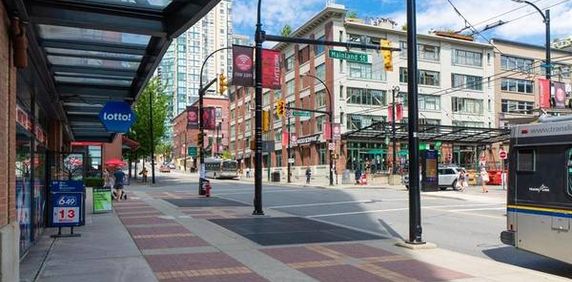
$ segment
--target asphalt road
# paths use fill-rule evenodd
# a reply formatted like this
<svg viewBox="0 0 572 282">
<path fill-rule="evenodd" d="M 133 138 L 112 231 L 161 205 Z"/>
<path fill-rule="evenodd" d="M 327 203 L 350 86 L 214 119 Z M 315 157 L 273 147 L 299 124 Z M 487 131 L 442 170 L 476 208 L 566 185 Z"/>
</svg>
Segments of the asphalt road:
<svg viewBox="0 0 572 282">
<path fill-rule="evenodd" d="M 499 233 L 506 228 L 506 208 L 504 192 L 498 189 L 484 195 L 474 190 L 469 192 L 457 192 L 451 191 L 443 192 L 423 193 L 421 198 L 423 237 L 425 241 L 435 243 L 441 248 L 541 271 L 566 277 L 572 278 L 572 266 L 558 261 L 515 249 L 500 242 Z M 408 237 L 409 224 L 408 201 L 408 194 L 406 190 L 384 189 L 328 189 L 281 185 L 263 185 L 263 209 L 275 209 L 285 213 L 371 232 L 384 236 L 404 239 Z M 215 180 L 213 184 L 213 194 L 217 197 L 251 204 L 253 197 L 253 184 L 230 180 Z M 172 191 L 195 191 L 199 187 L 191 177 L 177 173 L 159 174 L 159 185 L 156 189 Z"/>
</svg>

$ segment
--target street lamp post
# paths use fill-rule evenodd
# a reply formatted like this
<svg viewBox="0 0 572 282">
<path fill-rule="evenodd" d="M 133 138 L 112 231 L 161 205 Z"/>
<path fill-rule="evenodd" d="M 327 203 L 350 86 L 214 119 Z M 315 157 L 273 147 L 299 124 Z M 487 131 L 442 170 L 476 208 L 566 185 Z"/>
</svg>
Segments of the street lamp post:
<svg viewBox="0 0 572 282">
<path fill-rule="evenodd" d="M 149 119 L 150 132 L 149 136 L 150 140 L 151 168 L 152 180 L 152 184 L 156 184 L 155 177 L 155 149 L 154 136 L 153 115 L 153 109 L 152 105 L 153 97 L 153 91 L 151 91 L 149 95 L 149 108 L 150 112 Z"/>
<path fill-rule="evenodd" d="M 291 155 L 291 123 L 290 125 L 291 114 L 290 110 L 288 110 L 287 115 L 287 124 L 288 128 L 287 129 L 288 133 L 287 156 L 288 154 L 287 167 L 287 174 L 288 174 L 287 178 L 287 182 L 290 183 L 291 183 L 291 167 L 292 165 L 290 161 Z"/>
<path fill-rule="evenodd" d="M 546 70 L 545 77 L 549 82 L 550 86 L 551 74 L 551 57 L 550 34 L 550 10 L 548 9 L 543 13 L 540 8 L 531 2 L 523 0 L 511 0 L 518 3 L 524 3 L 529 5 L 536 9 L 543 18 L 545 25 L 545 53 L 546 51 L 545 68 Z"/>
<path fill-rule="evenodd" d="M 255 84 L 255 173 L 255 181 L 254 206 L 253 215 L 264 215 L 262 208 L 262 87 L 262 44 L 264 40 L 264 32 L 262 31 L 261 16 L 261 0 L 258 0 L 257 11 L 257 20 L 255 36 Z"/>
<path fill-rule="evenodd" d="M 187 156 L 188 158 L 187 149 L 187 129 L 185 129 L 185 136 L 184 141 L 185 139 L 183 146 L 182 146 L 184 150 L 184 172 L 188 171 L 187 170 Z"/>
<path fill-rule="evenodd" d="M 395 101 L 396 97 L 396 93 L 399 93 L 400 88 L 398 86 L 394 86 L 392 90 L 392 143 L 393 163 L 392 174 L 397 174 L 397 163 L 396 158 L 397 160 L 396 145 L 396 103 Z"/>
<path fill-rule="evenodd" d="M 302 76 L 305 76 L 313 78 L 317 80 L 324 86 L 329 98 L 329 106 L 330 110 L 328 116 L 329 116 L 330 132 L 330 136 L 328 136 L 330 142 L 334 142 L 333 137 L 333 98 L 329 89 L 323 80 L 318 77 L 307 73 Z M 333 174 L 333 150 L 329 150 L 329 147 L 328 150 L 330 152 L 329 157 L 329 185 L 332 186 L 334 185 Z"/>
</svg>

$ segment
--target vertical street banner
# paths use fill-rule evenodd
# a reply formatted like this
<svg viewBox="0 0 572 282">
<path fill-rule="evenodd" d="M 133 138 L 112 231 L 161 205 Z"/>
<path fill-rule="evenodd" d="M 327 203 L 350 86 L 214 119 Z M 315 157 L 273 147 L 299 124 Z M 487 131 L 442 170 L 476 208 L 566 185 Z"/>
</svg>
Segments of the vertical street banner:
<svg viewBox="0 0 572 282">
<path fill-rule="evenodd" d="M 545 109 L 550 108 L 550 89 L 549 80 L 548 80 L 544 78 L 540 78 L 538 79 L 540 95 L 539 100 L 539 106 L 541 109 Z"/>
<path fill-rule="evenodd" d="M 207 130 L 215 130 L 216 128 L 216 108 L 214 107 L 205 107 L 203 113 L 202 120 L 204 129 Z"/>
<path fill-rule="evenodd" d="M 341 127 L 340 123 L 333 123 L 331 126 L 329 122 L 325 122 L 327 123 L 324 123 L 324 135 L 325 139 L 330 140 L 330 136 L 332 136 L 332 140 L 336 141 L 341 139 Z M 333 127 L 333 135 L 329 135 L 331 134 L 331 131 Z"/>
<path fill-rule="evenodd" d="M 187 129 L 195 129 L 199 128 L 199 120 L 198 107 L 192 106 L 188 106 L 187 109 Z"/>
<path fill-rule="evenodd" d="M 288 133 L 287 131 L 283 131 L 282 134 L 282 144 L 283 146 L 287 146 L 288 144 L 288 140 L 289 138 Z"/>
<path fill-rule="evenodd" d="M 565 108 L 566 106 L 566 97 L 565 84 L 561 82 L 553 82 L 554 92 L 555 109 L 556 108 Z"/>
<path fill-rule="evenodd" d="M 262 51 L 262 84 L 263 88 L 276 89 L 281 89 L 280 78 L 281 74 L 280 63 L 280 52 L 276 50 L 264 49 Z"/>
<path fill-rule="evenodd" d="M 399 122 L 403 117 L 403 105 L 400 103 L 396 103 L 395 107 L 396 121 L 397 122 Z M 388 109 L 388 119 L 387 117 L 388 122 L 393 122 L 393 104 L 389 104 Z"/>
<path fill-rule="evenodd" d="M 254 49 L 253 47 L 237 45 L 233 45 L 233 70 L 232 85 L 250 87 L 254 86 L 254 82 L 253 57 Z"/>
</svg>

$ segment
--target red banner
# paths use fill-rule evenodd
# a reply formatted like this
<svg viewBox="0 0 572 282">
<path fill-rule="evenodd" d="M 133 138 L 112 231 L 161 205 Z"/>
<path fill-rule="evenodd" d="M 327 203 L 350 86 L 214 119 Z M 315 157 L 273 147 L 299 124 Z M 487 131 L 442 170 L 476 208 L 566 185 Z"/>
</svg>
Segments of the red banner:
<svg viewBox="0 0 572 282">
<path fill-rule="evenodd" d="M 287 131 L 283 131 L 282 134 L 282 144 L 283 146 L 287 146 L 288 144 L 288 140 L 289 138 L 288 133 Z"/>
<path fill-rule="evenodd" d="M 403 116 L 403 106 L 401 103 L 397 103 L 395 108 L 396 114 L 396 122 L 398 122 L 402 120 Z M 393 122 L 393 105 L 391 104 L 389 104 L 388 109 L 388 119 L 387 117 L 388 122 Z"/>
<path fill-rule="evenodd" d="M 233 45 L 233 72 L 232 85 L 247 86 L 254 86 L 253 63 L 253 53 L 254 49 L 252 47 L 246 46 Z"/>
<path fill-rule="evenodd" d="M 207 130 L 215 130 L 216 128 L 216 108 L 214 107 L 205 107 L 203 113 L 202 120 L 204 129 Z"/>
<path fill-rule="evenodd" d="M 325 122 L 324 125 L 324 135 L 325 139 L 330 140 L 340 140 L 341 138 L 341 125 L 338 123 L 333 123 L 333 131 L 333 135 L 329 135 L 332 134 L 330 131 L 331 129 L 330 123 L 329 122 Z"/>
<path fill-rule="evenodd" d="M 551 108 L 550 107 L 550 91 L 549 80 L 542 78 L 538 78 L 540 94 L 539 101 L 539 105 L 541 109 Z"/>
<path fill-rule="evenodd" d="M 262 84 L 263 88 L 276 89 L 281 89 L 280 78 L 281 74 L 280 63 L 280 51 L 275 50 L 263 49 L 262 54 Z"/>
<path fill-rule="evenodd" d="M 194 107 L 188 106 L 187 109 L 187 129 L 195 129 L 199 128 L 199 120 L 198 107 Z"/>
</svg>

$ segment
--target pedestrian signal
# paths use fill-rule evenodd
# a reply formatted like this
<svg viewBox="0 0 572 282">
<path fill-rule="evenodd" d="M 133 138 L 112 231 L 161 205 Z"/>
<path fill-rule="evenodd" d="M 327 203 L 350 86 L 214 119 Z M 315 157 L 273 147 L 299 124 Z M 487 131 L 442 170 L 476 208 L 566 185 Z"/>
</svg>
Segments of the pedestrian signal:
<svg viewBox="0 0 572 282">
<path fill-rule="evenodd" d="M 223 95 L 226 92 L 228 84 L 227 79 L 224 75 L 225 74 L 219 74 L 218 81 L 218 90 L 219 94 Z"/>
<path fill-rule="evenodd" d="M 391 48 L 391 43 L 390 41 L 386 39 L 381 39 L 380 42 L 381 51 L 383 56 L 384 63 L 384 67 L 385 71 L 393 71 L 392 52 L 391 50 L 383 49 L 386 48 Z"/>
</svg>

